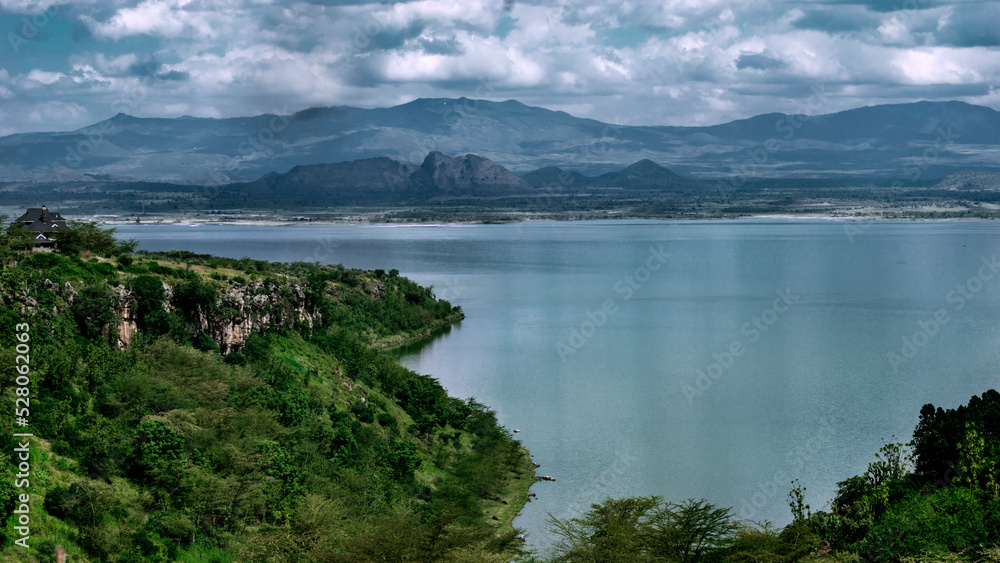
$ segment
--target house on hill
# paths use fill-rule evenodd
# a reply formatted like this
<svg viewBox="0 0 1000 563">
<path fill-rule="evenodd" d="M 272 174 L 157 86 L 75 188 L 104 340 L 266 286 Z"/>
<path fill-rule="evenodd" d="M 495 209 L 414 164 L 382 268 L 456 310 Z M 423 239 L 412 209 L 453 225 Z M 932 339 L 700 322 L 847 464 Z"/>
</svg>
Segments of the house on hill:
<svg viewBox="0 0 1000 563">
<path fill-rule="evenodd" d="M 70 229 L 65 219 L 57 212 L 51 212 L 44 205 L 40 208 L 30 208 L 20 217 L 13 222 L 19 224 L 26 230 L 36 234 L 33 241 L 36 248 L 45 249 L 50 249 L 54 247 L 56 242 L 54 238 L 50 236 L 54 233 Z"/>
</svg>

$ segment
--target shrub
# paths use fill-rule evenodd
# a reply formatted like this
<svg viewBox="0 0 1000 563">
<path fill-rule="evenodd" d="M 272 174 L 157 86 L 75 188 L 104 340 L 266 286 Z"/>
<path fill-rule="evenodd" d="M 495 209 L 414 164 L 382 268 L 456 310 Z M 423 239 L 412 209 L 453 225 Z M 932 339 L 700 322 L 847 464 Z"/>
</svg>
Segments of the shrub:
<svg viewBox="0 0 1000 563">
<path fill-rule="evenodd" d="M 140 471 L 147 474 L 154 469 L 163 469 L 169 465 L 176 465 L 184 459 L 184 440 L 166 425 L 162 420 L 151 420 L 142 421 L 136 430 L 135 448 L 134 453 L 136 464 Z"/>
<path fill-rule="evenodd" d="M 106 287 L 97 285 L 89 285 L 83 289 L 74 301 L 72 308 L 73 315 L 80 333 L 88 338 L 96 338 L 100 337 L 104 328 L 110 325 L 115 319 L 112 303 L 111 293 Z"/>
<path fill-rule="evenodd" d="M 864 551 L 874 560 L 881 561 L 905 555 L 916 556 L 930 552 L 950 551 L 956 552 L 971 548 L 987 541 L 986 513 L 976 493 L 968 489 L 960 487 L 949 487 L 935 491 L 914 494 L 902 502 L 894 504 L 870 532 L 863 544 Z"/>
</svg>

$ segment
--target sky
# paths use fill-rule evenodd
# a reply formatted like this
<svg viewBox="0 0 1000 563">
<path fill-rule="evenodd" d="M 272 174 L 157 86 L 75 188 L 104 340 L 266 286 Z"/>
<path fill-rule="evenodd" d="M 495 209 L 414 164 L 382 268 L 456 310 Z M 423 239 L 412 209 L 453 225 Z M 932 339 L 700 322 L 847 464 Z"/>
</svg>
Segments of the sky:
<svg viewBox="0 0 1000 563">
<path fill-rule="evenodd" d="M 143 117 L 222 117 L 293 112 L 316 106 L 386 107 L 425 97 L 466 97 L 500 101 L 508 99 L 613 123 L 659 125 L 709 125 L 771 112 L 822 114 L 868 105 L 929 100 L 960 100 L 1000 110 L 1000 2 L 922 0 L 732 1 L 710 0 L 627 0 L 613 4 L 580 0 L 523 1 L 503 0 L 419 0 L 404 2 L 289 0 L 82 0 L 68 5 L 42 0 L 0 0 L 0 133 L 76 130 L 121 112 Z"/>
</svg>

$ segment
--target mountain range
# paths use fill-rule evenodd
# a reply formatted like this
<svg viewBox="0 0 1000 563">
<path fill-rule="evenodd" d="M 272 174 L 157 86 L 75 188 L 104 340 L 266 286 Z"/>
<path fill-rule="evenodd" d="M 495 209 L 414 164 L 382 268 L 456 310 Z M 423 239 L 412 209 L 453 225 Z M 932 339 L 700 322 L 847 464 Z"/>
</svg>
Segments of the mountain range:
<svg viewBox="0 0 1000 563">
<path fill-rule="evenodd" d="M 769 114 L 707 127 L 613 125 L 512 101 L 497 102 L 463 99 L 419 99 L 395 107 L 368 109 L 343 106 L 314 108 L 291 114 L 225 118 L 142 118 L 120 114 L 78 131 L 16 134 L 0 138 L 0 181 L 86 181 L 89 177 L 212 183 L 271 181 L 264 175 L 289 173 L 298 167 L 384 157 L 403 167 L 422 167 L 428 154 L 475 154 L 522 175 L 528 183 L 545 183 L 538 178 L 563 173 L 546 167 L 574 170 L 583 184 L 634 163 L 651 160 L 689 178 L 821 178 L 866 177 L 900 178 L 930 185 L 958 171 L 998 171 L 996 154 L 1000 143 L 1000 111 L 959 102 L 926 102 L 873 106 L 817 116 Z M 383 162 L 389 175 L 409 173 Z M 378 189 L 390 189 L 392 181 L 381 178 Z M 629 172 L 640 184 L 643 167 Z M 453 189 L 461 191 L 461 173 L 454 178 Z M 517 186 L 509 177 L 496 185 Z M 608 177 L 598 183 L 625 181 Z M 299 169 L 296 176 L 316 172 Z"/>
<path fill-rule="evenodd" d="M 376 157 L 345 162 L 295 166 L 285 174 L 271 172 L 252 182 L 228 184 L 225 191 L 275 201 L 311 201 L 328 205 L 335 204 L 439 201 L 451 199 L 498 198 L 522 195 L 543 195 L 586 188 L 616 188 L 634 190 L 655 190 L 659 193 L 704 189 L 709 185 L 705 182 L 685 178 L 649 160 L 642 160 L 620 170 L 593 177 L 555 167 L 548 167 L 530 172 L 520 177 L 486 158 L 472 154 L 453 158 L 433 150 L 419 166 L 406 164 L 384 157 Z"/>
<path fill-rule="evenodd" d="M 428 154 L 420 166 L 401 163 L 386 157 L 376 157 L 345 162 L 295 166 L 285 174 L 269 173 L 252 183 L 228 185 L 227 189 L 243 192 L 249 196 L 273 199 L 304 198 L 327 203 L 411 201 L 453 197 L 499 197 L 538 192 L 534 187 L 509 171 L 485 158 L 471 154 L 459 157 L 451 157 L 435 151 Z"/>
<path fill-rule="evenodd" d="M 536 188 L 558 191 L 580 188 L 601 187 L 626 188 L 636 190 L 647 190 L 652 189 L 669 191 L 674 190 L 705 188 L 705 183 L 683 177 L 664 167 L 648 159 L 643 159 L 622 169 L 595 176 L 588 176 L 578 172 L 553 166 L 546 167 L 523 174 L 521 178 Z"/>
</svg>

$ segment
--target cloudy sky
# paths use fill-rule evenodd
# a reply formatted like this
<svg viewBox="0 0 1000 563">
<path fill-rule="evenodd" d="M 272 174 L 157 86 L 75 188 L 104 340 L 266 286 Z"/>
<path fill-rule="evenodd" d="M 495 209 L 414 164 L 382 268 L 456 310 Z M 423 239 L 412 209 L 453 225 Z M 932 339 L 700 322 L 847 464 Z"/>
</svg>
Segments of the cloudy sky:
<svg viewBox="0 0 1000 563">
<path fill-rule="evenodd" d="M 711 124 L 773 111 L 815 114 L 880 103 L 956 99 L 1000 109 L 1000 2 L 920 0 L 734 1 L 710 0 L 629 0 L 613 5 L 585 0 L 418 0 L 407 2 L 281 0 L 84 0 L 64 5 L 45 0 L 0 0 L 0 134 L 76 129 L 121 112 L 139 116 L 232 116 L 274 112 L 289 113 L 313 106 L 347 105 L 370 107 L 397 105 L 419 97 L 470 97 L 497 100 L 509 99 L 615 123 L 692 125 Z"/>
</svg>

